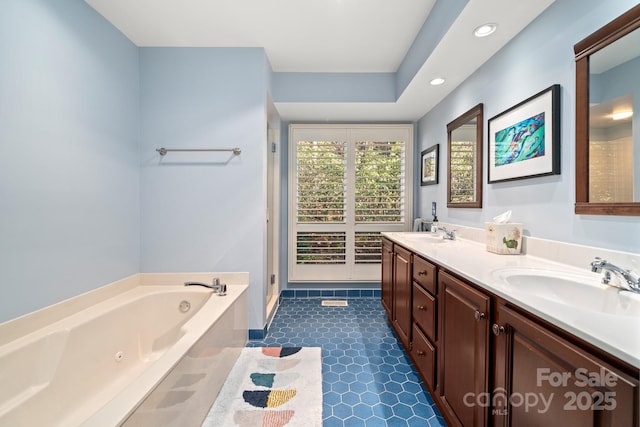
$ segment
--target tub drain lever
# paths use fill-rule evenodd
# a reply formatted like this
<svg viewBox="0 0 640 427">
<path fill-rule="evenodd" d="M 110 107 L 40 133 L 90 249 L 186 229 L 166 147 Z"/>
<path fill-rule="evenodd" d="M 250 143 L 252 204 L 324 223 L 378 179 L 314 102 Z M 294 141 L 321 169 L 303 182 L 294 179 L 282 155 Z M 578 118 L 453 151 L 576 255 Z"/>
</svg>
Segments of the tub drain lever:
<svg viewBox="0 0 640 427">
<path fill-rule="evenodd" d="M 227 285 L 225 284 L 220 284 L 220 287 L 218 292 L 218 296 L 225 296 L 227 291 Z"/>
</svg>

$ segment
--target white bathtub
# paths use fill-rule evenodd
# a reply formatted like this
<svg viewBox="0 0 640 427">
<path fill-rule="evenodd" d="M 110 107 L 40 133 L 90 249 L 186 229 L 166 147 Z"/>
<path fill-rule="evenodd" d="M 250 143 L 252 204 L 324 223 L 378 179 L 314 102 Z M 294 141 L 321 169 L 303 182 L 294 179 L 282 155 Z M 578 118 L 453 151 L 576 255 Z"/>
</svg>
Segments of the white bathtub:
<svg viewBox="0 0 640 427">
<path fill-rule="evenodd" d="M 227 296 L 219 297 L 206 288 L 162 285 L 146 286 L 135 287 L 17 338 L 0 346 L 0 426 L 147 426 L 181 426 L 200 425 L 247 339 L 247 318 L 246 285 L 229 285 Z M 191 308 L 183 312 L 187 303 Z"/>
</svg>

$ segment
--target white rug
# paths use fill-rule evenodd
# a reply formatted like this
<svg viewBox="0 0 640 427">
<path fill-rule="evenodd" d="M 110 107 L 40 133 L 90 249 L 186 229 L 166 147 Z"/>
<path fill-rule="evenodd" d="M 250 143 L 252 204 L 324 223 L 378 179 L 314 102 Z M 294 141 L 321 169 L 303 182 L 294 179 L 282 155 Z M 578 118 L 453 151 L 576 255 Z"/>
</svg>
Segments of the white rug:
<svg viewBox="0 0 640 427">
<path fill-rule="evenodd" d="M 202 427 L 230 427 L 234 426 L 245 427 L 322 427 L 322 380 L 321 347 L 258 347 L 243 349 L 204 422 Z"/>
</svg>

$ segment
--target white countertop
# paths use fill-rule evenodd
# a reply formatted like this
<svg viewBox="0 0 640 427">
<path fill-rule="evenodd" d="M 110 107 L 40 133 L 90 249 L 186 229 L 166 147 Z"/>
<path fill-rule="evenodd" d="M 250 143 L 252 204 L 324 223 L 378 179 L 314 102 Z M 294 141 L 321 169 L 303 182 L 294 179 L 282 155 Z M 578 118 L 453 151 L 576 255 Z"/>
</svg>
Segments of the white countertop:
<svg viewBox="0 0 640 427">
<path fill-rule="evenodd" d="M 519 291 L 507 285 L 497 277 L 495 270 L 513 267 L 557 271 L 586 275 L 597 275 L 586 268 L 580 268 L 529 255 L 500 255 L 487 252 L 484 244 L 460 238 L 454 241 L 438 242 L 428 233 L 386 232 L 384 236 L 496 295 L 555 325 L 634 366 L 640 369 L 640 317 L 623 316 L 594 311 L 578 305 L 567 305 L 548 298 L 539 298 L 528 292 Z M 631 295 L 625 290 L 625 297 L 640 298 L 640 295 Z"/>
</svg>

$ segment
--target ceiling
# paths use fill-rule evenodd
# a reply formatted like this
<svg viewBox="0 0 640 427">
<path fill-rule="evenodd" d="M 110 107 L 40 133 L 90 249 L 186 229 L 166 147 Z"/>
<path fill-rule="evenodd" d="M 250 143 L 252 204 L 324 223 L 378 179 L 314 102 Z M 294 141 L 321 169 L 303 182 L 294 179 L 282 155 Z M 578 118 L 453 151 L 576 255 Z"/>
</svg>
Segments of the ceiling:
<svg viewBox="0 0 640 427">
<path fill-rule="evenodd" d="M 355 73 L 393 73 L 398 71 L 415 41 L 417 46 L 422 46 L 416 38 L 430 33 L 422 29 L 437 0 L 182 0 L 85 0 L 139 47 L 263 47 L 274 72 Z M 462 11 L 442 36 L 439 42 L 395 102 L 276 102 L 276 107 L 283 120 L 370 121 L 416 120 L 424 115 L 551 4 L 555 0 L 468 0 Z M 498 29 L 493 35 L 480 39 L 473 37 L 473 28 L 488 22 L 498 23 Z M 438 76 L 444 77 L 446 81 L 442 86 L 430 86 L 428 81 Z"/>
</svg>

